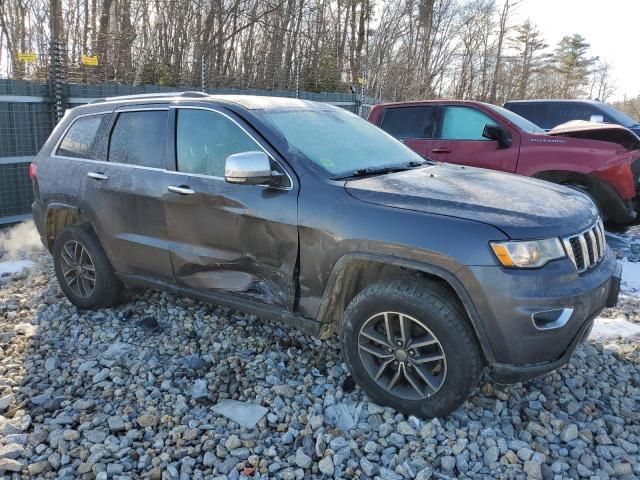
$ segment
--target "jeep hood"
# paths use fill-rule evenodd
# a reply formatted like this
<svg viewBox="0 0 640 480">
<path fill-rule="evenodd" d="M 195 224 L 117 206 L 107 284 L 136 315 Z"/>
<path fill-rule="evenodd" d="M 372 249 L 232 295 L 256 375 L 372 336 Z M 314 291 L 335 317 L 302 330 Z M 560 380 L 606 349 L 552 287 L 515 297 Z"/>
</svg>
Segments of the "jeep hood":
<svg viewBox="0 0 640 480">
<path fill-rule="evenodd" d="M 640 139 L 634 132 L 623 126 L 614 124 L 587 122 L 589 121 L 574 120 L 557 126 L 552 129 L 548 132 L 550 135 L 592 140 L 605 141 L 615 143 L 629 151 L 640 150 Z"/>
<path fill-rule="evenodd" d="M 571 189 L 536 179 L 482 169 L 446 164 L 436 164 L 432 166 L 402 172 L 350 180 L 344 184 L 348 193 L 359 200 L 374 204 L 432 214 L 443 215 L 481 222 L 497 227 L 512 239 L 531 239 L 573 234 L 593 223 L 597 217 L 597 210 L 589 198 L 583 194 Z"/>
</svg>

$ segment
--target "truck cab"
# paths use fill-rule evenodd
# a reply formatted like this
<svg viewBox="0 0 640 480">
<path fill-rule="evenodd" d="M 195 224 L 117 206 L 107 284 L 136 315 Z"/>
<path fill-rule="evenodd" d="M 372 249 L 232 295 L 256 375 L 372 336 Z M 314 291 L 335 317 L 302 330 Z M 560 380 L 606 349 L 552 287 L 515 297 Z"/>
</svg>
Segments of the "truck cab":
<svg viewBox="0 0 640 480">
<path fill-rule="evenodd" d="M 445 100 L 395 103 L 377 105 L 370 111 L 369 120 L 404 143 L 425 158 L 443 162 L 491 169 L 538 178 L 579 189 L 593 199 L 609 223 L 627 224 L 636 222 L 638 206 L 637 194 L 640 181 L 640 143 L 632 132 L 621 126 L 586 123 L 563 125 L 548 132 L 530 121 L 505 108 L 480 102 Z"/>
</svg>

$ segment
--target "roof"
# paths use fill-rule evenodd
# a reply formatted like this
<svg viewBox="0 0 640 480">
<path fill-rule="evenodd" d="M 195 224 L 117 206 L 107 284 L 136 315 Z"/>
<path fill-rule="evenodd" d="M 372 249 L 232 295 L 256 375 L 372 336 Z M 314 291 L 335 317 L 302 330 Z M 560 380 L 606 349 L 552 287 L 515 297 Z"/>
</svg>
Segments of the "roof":
<svg viewBox="0 0 640 480">
<path fill-rule="evenodd" d="M 491 105 L 485 102 L 469 100 L 443 99 L 437 99 L 435 100 L 420 100 L 412 101 L 396 102 L 377 104 L 376 107 L 383 107 L 385 108 L 394 107 L 421 106 L 421 105 L 436 104 L 464 105 Z"/>
<path fill-rule="evenodd" d="M 509 100 L 504 103 L 506 104 L 515 103 L 513 104 L 522 103 L 536 103 L 547 102 L 566 103 L 571 102 L 575 103 L 576 102 L 588 104 L 602 105 L 602 102 L 594 100 L 576 99 L 530 99 L 526 100 Z"/>
<path fill-rule="evenodd" d="M 232 103 L 248 109 L 330 109 L 337 108 L 327 103 L 317 102 L 286 97 L 243 95 L 237 95 L 233 94 L 225 95 L 213 95 L 202 92 L 192 91 L 174 92 L 144 94 L 110 97 L 94 100 L 90 105 L 109 103 L 129 103 L 174 102 L 179 100 L 192 102 L 197 101 L 209 102 L 213 101 L 225 103 Z"/>
</svg>

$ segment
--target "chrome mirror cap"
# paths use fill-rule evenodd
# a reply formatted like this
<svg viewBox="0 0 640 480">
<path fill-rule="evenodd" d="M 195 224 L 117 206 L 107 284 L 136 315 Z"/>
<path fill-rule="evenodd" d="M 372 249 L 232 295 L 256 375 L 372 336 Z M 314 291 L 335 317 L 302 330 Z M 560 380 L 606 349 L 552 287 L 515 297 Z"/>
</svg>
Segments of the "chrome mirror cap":
<svg viewBox="0 0 640 480">
<path fill-rule="evenodd" d="M 272 178 L 271 164 L 268 156 L 264 152 L 256 151 L 251 151 L 231 155 L 226 158 L 225 165 L 225 180 L 230 183 L 247 184 L 269 184 Z"/>
</svg>

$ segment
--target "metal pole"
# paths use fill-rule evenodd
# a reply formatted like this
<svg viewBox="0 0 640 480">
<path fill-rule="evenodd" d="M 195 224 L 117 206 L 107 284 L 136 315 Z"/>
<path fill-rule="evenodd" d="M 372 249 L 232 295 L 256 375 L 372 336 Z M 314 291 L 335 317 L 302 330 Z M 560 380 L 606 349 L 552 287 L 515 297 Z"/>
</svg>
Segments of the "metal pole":
<svg viewBox="0 0 640 480">
<path fill-rule="evenodd" d="M 66 73 L 66 51 L 62 42 L 52 41 L 50 45 L 50 56 L 49 87 L 50 95 L 53 100 L 53 115 L 56 123 L 64 116 L 67 80 Z"/>
<path fill-rule="evenodd" d="M 50 46 L 49 91 L 50 95 L 53 99 L 53 115 L 56 123 L 63 117 L 65 108 L 65 96 L 67 83 L 66 66 L 66 51 L 62 23 L 62 6 L 60 0 L 50 0 L 50 23 L 51 39 Z"/>
</svg>

